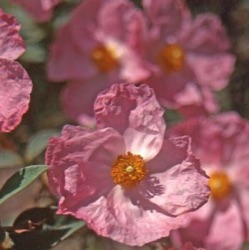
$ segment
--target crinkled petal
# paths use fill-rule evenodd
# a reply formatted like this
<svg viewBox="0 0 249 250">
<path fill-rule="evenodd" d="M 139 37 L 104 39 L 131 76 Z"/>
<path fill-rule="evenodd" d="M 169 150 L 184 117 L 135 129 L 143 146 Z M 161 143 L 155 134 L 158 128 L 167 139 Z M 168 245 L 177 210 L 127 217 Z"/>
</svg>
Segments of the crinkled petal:
<svg viewBox="0 0 249 250">
<path fill-rule="evenodd" d="M 189 155 L 184 161 L 179 164 L 173 166 L 169 169 L 163 172 L 156 173 L 154 172 L 150 174 L 150 169 L 148 169 L 148 175 L 146 179 L 138 186 L 138 192 L 145 196 L 150 196 L 149 201 L 159 207 L 170 215 L 174 217 L 187 212 L 194 211 L 206 203 L 208 199 L 210 194 L 210 190 L 208 186 L 208 178 L 204 171 L 200 167 L 200 163 L 193 155 Z M 165 155 L 165 161 L 167 161 L 167 155 Z"/>
<path fill-rule="evenodd" d="M 0 10 L 0 58 L 2 58 L 10 60 L 14 60 L 18 58 L 24 51 L 24 44 L 22 39 L 19 33 L 20 27 L 16 20 L 13 16 L 6 14 Z"/>
<path fill-rule="evenodd" d="M 53 9 L 60 1 L 61 0 L 11 0 L 12 2 L 17 4 L 21 6 L 27 10 L 32 17 L 33 18 L 37 21 L 42 22 L 48 21 L 51 18 Z"/>
<path fill-rule="evenodd" d="M 0 132 L 8 132 L 14 129 L 21 121 L 23 114 L 27 111 L 30 99 L 30 95 L 32 88 L 32 83 L 27 73 L 18 62 L 10 61 L 4 59 L 0 59 L 0 120 Z"/>
<path fill-rule="evenodd" d="M 171 229 L 176 228 L 180 226 L 183 218 L 180 216 L 176 218 L 169 217 L 155 211 L 152 211 L 148 209 L 143 209 L 143 205 L 139 206 L 132 203 L 128 196 L 124 192 L 124 191 L 120 186 L 116 186 L 108 195 L 99 197 L 99 199 L 84 206 L 79 206 L 74 211 L 70 211 L 70 214 L 78 218 L 86 221 L 89 227 L 96 231 L 99 235 L 104 236 L 128 245 L 135 245 L 140 246 L 165 236 L 168 236 Z"/>
<path fill-rule="evenodd" d="M 163 117 L 163 110 L 158 103 L 155 97 L 153 90 L 146 85 L 142 85 L 136 86 L 132 84 L 126 83 L 121 84 L 117 84 L 113 85 L 110 89 L 106 90 L 99 94 L 96 100 L 94 105 L 94 109 L 98 127 L 113 127 L 122 134 L 124 133 L 127 128 L 132 128 L 136 130 L 150 134 L 159 134 L 163 135 L 165 128 L 165 123 Z"/>
<path fill-rule="evenodd" d="M 59 29 L 57 33 L 54 41 L 50 48 L 50 56 L 47 69 L 49 79 L 55 81 L 61 81 L 69 79 L 74 80 L 85 78 L 89 78 L 97 74 L 97 70 L 90 59 L 90 57 L 78 46 L 73 38 L 71 29 L 69 25 L 66 25 Z"/>
<path fill-rule="evenodd" d="M 96 131 L 87 130 L 79 127 L 70 126 L 66 126 L 63 131 L 61 136 L 51 138 L 48 147 L 46 154 L 46 162 L 49 166 L 48 176 L 51 190 L 56 194 L 61 194 L 64 188 L 67 168 L 80 165 L 82 162 L 91 161 L 99 163 L 108 167 L 106 171 L 110 171 L 113 163 L 117 156 L 125 152 L 125 146 L 122 137 L 115 130 L 108 128 Z M 69 136 L 69 131 L 75 135 L 73 136 Z"/>
<path fill-rule="evenodd" d="M 81 162 L 77 164 L 71 164 L 64 172 L 64 178 L 60 180 L 61 189 L 58 213 L 66 214 L 70 214 L 74 211 L 81 207 L 87 206 L 91 203 L 96 201 L 102 196 L 106 196 L 114 186 L 114 183 L 111 176 L 109 166 L 104 165 L 102 162 Z M 55 172 L 51 173 L 55 175 Z"/>
</svg>

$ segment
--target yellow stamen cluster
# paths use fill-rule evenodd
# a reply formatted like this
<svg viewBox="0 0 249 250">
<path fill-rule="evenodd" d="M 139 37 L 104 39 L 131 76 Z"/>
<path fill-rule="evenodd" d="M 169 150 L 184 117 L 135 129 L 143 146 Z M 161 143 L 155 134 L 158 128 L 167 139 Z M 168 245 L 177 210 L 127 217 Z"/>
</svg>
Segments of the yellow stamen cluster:
<svg viewBox="0 0 249 250">
<path fill-rule="evenodd" d="M 227 197 L 231 193 L 232 189 L 232 184 L 227 174 L 223 171 L 214 171 L 210 176 L 209 182 L 209 186 L 211 190 L 211 196 L 214 200 L 219 201 Z"/>
<path fill-rule="evenodd" d="M 134 186 L 144 179 L 146 172 L 145 163 L 143 159 L 140 155 L 135 155 L 129 152 L 127 154 L 118 156 L 111 170 L 111 175 L 115 183 L 122 186 L 126 188 L 130 188 Z"/>
<path fill-rule="evenodd" d="M 93 49 L 91 55 L 91 59 L 93 62 L 97 67 L 100 72 L 105 73 L 109 72 L 116 68 L 118 66 L 118 62 L 113 51 L 110 49 L 109 49 L 102 45 L 100 45 Z"/>
<path fill-rule="evenodd" d="M 165 45 L 159 52 L 158 57 L 158 62 L 162 69 L 167 73 L 174 72 L 172 71 L 177 71 L 181 70 L 184 64 L 185 59 L 185 55 L 184 51 L 182 47 L 176 44 L 167 44 L 169 45 Z"/>
</svg>

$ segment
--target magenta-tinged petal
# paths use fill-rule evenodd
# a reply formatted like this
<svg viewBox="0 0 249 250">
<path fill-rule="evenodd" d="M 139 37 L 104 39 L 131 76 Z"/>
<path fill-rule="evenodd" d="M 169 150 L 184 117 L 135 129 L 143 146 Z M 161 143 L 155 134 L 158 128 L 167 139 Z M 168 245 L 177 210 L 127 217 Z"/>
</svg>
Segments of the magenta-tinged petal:
<svg viewBox="0 0 249 250">
<path fill-rule="evenodd" d="M 99 197 L 99 199 L 90 203 L 85 206 L 80 206 L 71 211 L 66 211 L 77 218 L 85 220 L 90 228 L 97 232 L 98 235 L 104 236 L 128 245 L 135 245 L 140 246 L 165 236 L 169 235 L 169 231 L 180 226 L 183 218 L 180 216 L 176 218 L 169 217 L 155 211 L 151 211 L 143 208 L 143 206 L 134 205 L 129 198 L 124 192 L 120 186 L 116 186 L 108 195 Z"/>
<path fill-rule="evenodd" d="M 183 30 L 182 38 L 184 42 L 185 47 L 191 50 L 196 53 L 201 53 L 210 55 L 216 53 L 227 51 L 230 47 L 230 43 L 220 19 L 216 16 L 212 14 L 208 13 L 209 14 L 200 14 L 194 19 L 193 23 L 189 23 L 190 26 L 185 26 L 186 30 Z"/>
<path fill-rule="evenodd" d="M 200 207 L 207 202 L 210 194 L 210 190 L 208 186 L 208 178 L 204 171 L 200 167 L 200 162 L 193 156 L 189 154 L 188 158 L 179 164 L 171 167 L 171 168 L 163 172 L 155 173 L 150 174 L 147 180 L 143 181 L 141 184 L 139 192 L 143 193 L 143 190 L 147 190 L 147 192 L 150 192 L 150 186 L 158 186 L 156 187 L 162 191 L 151 195 L 150 202 L 152 202 L 172 216 L 176 216 L 187 212 L 194 211 Z M 167 159 L 167 155 L 165 155 L 165 162 Z"/>
<path fill-rule="evenodd" d="M 32 83 L 29 77 L 26 72 L 18 62 L 10 61 L 4 59 L 0 59 L 0 132 L 8 132 L 14 129 L 21 121 L 23 114 L 27 111 L 30 99 L 30 93 L 32 89 Z"/>
<path fill-rule="evenodd" d="M 89 78 L 96 75 L 97 72 L 88 55 L 83 51 L 81 49 L 75 42 L 72 37 L 72 33 L 69 25 L 66 25 L 60 29 L 56 35 L 55 40 L 50 49 L 50 57 L 47 68 L 48 76 L 51 80 L 56 81 L 61 81 L 69 79 L 75 80 L 85 78 Z"/>
<path fill-rule="evenodd" d="M 76 210 L 80 207 L 84 207 L 97 200 L 102 196 L 106 196 L 114 186 L 111 176 L 109 167 L 100 162 L 80 162 L 80 163 L 72 165 L 65 170 L 64 179 L 60 179 L 61 191 L 59 205 L 58 213 L 69 214 Z M 84 192 L 81 191 L 84 190 Z"/>
<path fill-rule="evenodd" d="M 94 109 L 98 127 L 113 127 L 122 134 L 124 133 L 127 128 L 133 128 L 139 131 L 148 133 L 153 134 L 159 134 L 164 135 L 165 125 L 163 118 L 163 110 L 158 103 L 155 97 L 153 90 L 146 85 L 142 85 L 136 86 L 132 84 L 126 83 L 121 84 L 117 84 L 113 85 L 110 89 L 106 90 L 99 94 L 96 100 L 94 105 Z"/>
<path fill-rule="evenodd" d="M 17 4 L 25 8 L 34 19 L 40 22 L 44 22 L 49 20 L 51 18 L 53 9 L 60 1 L 61 0 L 11 0 L 12 2 Z"/>
<path fill-rule="evenodd" d="M 91 161 L 99 163 L 103 165 L 108 166 L 107 170 L 108 172 L 117 156 L 125 152 L 125 148 L 123 140 L 117 132 L 110 128 L 94 131 L 89 130 L 88 132 L 84 128 L 70 126 L 66 126 L 61 136 L 51 138 L 48 147 L 46 154 L 46 162 L 49 166 L 49 172 L 48 172 L 50 187 L 55 194 L 62 194 L 64 187 L 64 182 L 67 169 L 71 167 L 80 165 L 82 162 Z M 69 131 L 75 135 L 73 136 L 69 136 Z"/>
<path fill-rule="evenodd" d="M 14 60 L 18 58 L 24 51 L 24 44 L 22 39 L 20 35 L 19 34 L 20 26 L 17 22 L 15 18 L 13 16 L 3 13 L 0 8 L 0 58 L 2 58 L 10 60 Z"/>
<path fill-rule="evenodd" d="M 132 3 L 132 2 L 125 0 L 120 0 L 112 1 L 108 0 L 107 4 L 103 5 L 98 14 L 98 20 L 99 26 L 103 33 L 113 38 L 114 39 L 126 41 L 125 40 L 132 34 L 128 33 L 131 30 L 127 29 L 133 21 L 133 20 L 129 18 L 130 16 L 130 12 L 138 11 Z"/>
<path fill-rule="evenodd" d="M 150 0 L 143 0 L 143 5 L 146 13 L 150 21 L 155 25 L 159 25 L 163 27 L 167 32 L 172 33 L 178 32 L 181 27 L 183 22 L 189 19 L 190 15 L 189 11 L 181 0 L 156 0 L 158 1 Z"/>
<path fill-rule="evenodd" d="M 163 172 L 167 170 L 171 167 L 175 165 L 181 164 L 187 157 L 190 152 L 190 137 L 186 136 L 181 136 L 183 137 L 175 137 L 171 139 L 164 139 L 162 146 L 158 154 L 151 160 L 146 163 L 146 165 L 150 173 L 156 173 Z"/>
<path fill-rule="evenodd" d="M 72 14 L 72 16 L 69 22 L 71 32 L 72 36 L 72 39 L 75 43 L 81 50 L 85 52 L 89 52 L 93 48 L 99 44 L 98 37 L 99 30 L 98 27 L 97 20 L 96 20 L 103 1 L 99 0 L 87 0 L 79 4 Z"/>
<path fill-rule="evenodd" d="M 199 83 L 208 86 L 212 89 L 217 91 L 223 89 L 228 84 L 230 76 L 234 69 L 235 58 L 232 54 L 226 53 L 221 53 L 209 55 L 204 56 L 200 54 L 192 53 L 194 54 L 189 54 L 188 58 L 188 62 L 192 67 L 196 74 Z M 219 66 L 222 65 L 222 67 Z"/>
<path fill-rule="evenodd" d="M 62 105 L 63 109 L 68 116 L 72 119 L 82 124 L 82 120 L 87 116 L 92 117 L 94 116 L 93 108 L 94 101 L 99 93 L 108 87 L 110 83 L 108 79 L 100 76 L 101 77 L 96 77 L 89 80 L 84 80 L 72 82 L 65 86 L 64 90 L 62 91 L 61 100 Z"/>
<path fill-rule="evenodd" d="M 238 206 L 233 202 L 226 211 L 217 211 L 209 232 L 208 236 L 206 237 L 205 244 L 206 249 L 219 250 L 231 250 L 240 249 L 243 242 L 243 227 L 240 212 Z"/>
</svg>

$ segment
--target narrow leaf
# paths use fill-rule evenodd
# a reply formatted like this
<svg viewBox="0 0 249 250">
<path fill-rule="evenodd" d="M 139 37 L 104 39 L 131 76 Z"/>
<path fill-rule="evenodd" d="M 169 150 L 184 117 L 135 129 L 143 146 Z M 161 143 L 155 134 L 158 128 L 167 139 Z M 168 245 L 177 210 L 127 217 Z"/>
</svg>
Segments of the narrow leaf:
<svg viewBox="0 0 249 250">
<path fill-rule="evenodd" d="M 44 172 L 48 169 L 46 165 L 32 165 L 34 166 L 29 166 L 21 169 L 9 178 L 3 186 L 1 190 L 0 191 L 0 204 L 1 204 L 9 198 L 11 197 L 15 194 L 19 192 L 29 185 L 38 177 Z"/>
</svg>

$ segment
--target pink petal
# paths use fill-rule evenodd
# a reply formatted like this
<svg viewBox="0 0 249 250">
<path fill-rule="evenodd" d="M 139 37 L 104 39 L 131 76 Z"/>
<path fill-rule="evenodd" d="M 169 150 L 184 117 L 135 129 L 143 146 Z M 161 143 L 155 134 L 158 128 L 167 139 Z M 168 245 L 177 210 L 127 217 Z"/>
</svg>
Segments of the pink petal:
<svg viewBox="0 0 249 250">
<path fill-rule="evenodd" d="M 103 1 L 99 0 L 85 0 L 77 6 L 77 7 L 72 14 L 72 16 L 69 22 L 73 42 L 83 51 L 86 53 L 90 51 L 99 44 L 97 37 L 98 32 L 99 32 L 97 20 L 96 20 Z"/>
<path fill-rule="evenodd" d="M 142 156 L 145 161 L 148 161 L 152 159 L 157 155 L 161 148 L 163 141 L 163 134 L 159 133 L 154 134 L 150 134 L 145 132 L 141 132 L 132 128 L 127 128 L 124 134 L 124 138 L 126 146 L 126 151 L 135 154 Z"/>
<path fill-rule="evenodd" d="M 158 1 L 150 0 L 143 0 L 143 6 L 148 17 L 152 24 L 157 25 L 161 25 L 165 30 L 166 28 L 167 33 L 174 33 L 180 30 L 182 25 L 184 21 L 188 20 L 190 16 L 190 12 L 189 11 L 185 6 L 183 2 L 184 1 L 176 0 L 156 0 Z"/>
<path fill-rule="evenodd" d="M 240 249 L 243 242 L 243 230 L 241 220 L 240 212 L 236 204 L 232 203 L 227 209 L 226 211 L 216 211 L 215 217 L 211 226 L 210 231 L 205 240 L 205 245 L 207 249 L 218 250 L 229 250 Z"/>
<path fill-rule="evenodd" d="M 61 186 L 60 195 L 60 199 L 58 213 L 65 214 L 71 214 L 80 207 L 88 206 L 88 204 L 96 201 L 102 196 L 106 196 L 114 186 L 110 172 L 110 168 L 102 163 L 100 162 L 80 162 L 77 164 L 71 164 L 64 172 L 64 179 L 60 179 L 59 185 Z M 84 192 L 81 191 L 84 190 Z"/>
<path fill-rule="evenodd" d="M 128 245 L 135 245 L 140 246 L 157 239 L 168 235 L 170 230 L 179 226 L 182 221 L 182 217 L 175 218 L 169 217 L 155 211 L 151 211 L 148 209 L 143 209 L 143 206 L 139 206 L 132 203 L 128 196 L 124 192 L 120 186 L 116 186 L 107 196 L 102 196 L 97 200 L 88 204 L 87 206 L 81 206 L 69 213 L 72 215 L 87 222 L 89 227 L 96 231 L 98 235 L 104 236 Z"/>
<path fill-rule="evenodd" d="M 22 39 L 20 35 L 19 36 L 20 25 L 19 25 L 14 17 L 3 12 L 2 12 L 0 8 L 0 58 L 2 58 L 10 60 L 14 60 L 18 58 L 24 51 L 24 44 Z"/>
<path fill-rule="evenodd" d="M 62 135 L 58 137 L 54 137 L 50 139 L 46 155 L 46 162 L 49 166 L 49 171 L 48 173 L 50 186 L 53 193 L 60 195 L 64 188 L 64 181 L 66 174 L 65 172 L 68 168 L 77 166 L 87 161 L 99 162 L 102 165 L 108 166 L 107 170 L 108 172 L 117 156 L 125 152 L 125 148 L 123 140 L 119 134 L 115 130 L 108 128 L 96 131 L 87 131 L 81 127 L 66 126 L 62 133 Z M 75 135 L 70 137 L 69 132 Z"/>
<path fill-rule="evenodd" d="M 136 86 L 132 84 L 126 84 L 115 84 L 109 89 L 99 94 L 96 100 L 94 105 L 94 109 L 98 127 L 113 127 L 122 134 L 124 133 L 127 128 L 133 128 L 139 131 L 148 133 L 153 134 L 159 134 L 164 135 L 165 125 L 163 117 L 163 110 L 159 105 L 155 97 L 153 90 L 146 85 L 142 85 Z M 140 119 L 137 119 L 138 115 Z"/>
<path fill-rule="evenodd" d="M 132 23 L 134 20 L 130 18 L 131 13 L 137 11 L 138 11 L 132 3 L 132 2 L 125 0 L 119 0 L 111 1 L 109 0 L 108 3 L 102 5 L 102 7 L 99 11 L 98 15 L 98 19 L 99 27 L 103 33 L 112 38 L 115 39 L 124 41 L 132 35 L 129 28 Z"/>
<path fill-rule="evenodd" d="M 138 192 L 143 193 L 146 195 L 145 191 L 151 194 L 150 202 L 155 204 L 166 212 L 172 216 L 177 216 L 187 212 L 194 211 L 206 203 L 209 197 L 210 191 L 208 184 L 208 178 L 204 171 L 200 167 L 200 163 L 194 156 L 189 154 L 185 160 L 179 164 L 172 166 L 167 170 L 163 172 L 156 173 L 154 172 L 148 176 L 147 180 L 143 181 Z M 165 155 L 165 161 L 167 161 L 167 155 Z"/>
<path fill-rule="evenodd" d="M 200 86 L 192 69 L 186 65 L 181 71 L 175 73 L 173 72 L 170 74 L 161 74 L 157 76 L 151 77 L 148 83 L 154 90 L 157 97 L 161 104 L 166 107 L 172 109 L 176 109 L 180 111 L 185 117 L 195 116 L 216 112 L 218 108 L 215 100 L 211 91 L 207 88 Z"/>
<path fill-rule="evenodd" d="M 226 51 L 230 48 L 230 43 L 224 28 L 219 18 L 212 14 L 208 13 L 206 14 L 198 14 L 193 23 L 189 23 L 189 27 L 186 26 L 183 35 L 182 39 L 186 47 L 196 53 L 201 53 L 210 55 L 215 54 Z"/>
<path fill-rule="evenodd" d="M 223 89 L 228 83 L 231 75 L 234 69 L 235 58 L 232 54 L 226 53 L 222 53 L 216 54 L 203 56 L 202 54 L 189 54 L 187 59 L 189 63 L 195 72 L 198 80 L 200 84 L 211 87 L 212 89 L 217 91 Z M 219 66 L 222 65 L 222 67 Z"/>
<path fill-rule="evenodd" d="M 62 106 L 66 114 L 72 119 L 80 123 L 81 123 L 83 119 L 86 115 L 90 117 L 94 115 L 93 109 L 94 109 L 93 105 L 96 98 L 98 94 L 105 89 L 110 85 L 109 79 L 102 76 L 98 76 L 89 80 L 85 80 L 70 82 L 66 85 L 61 95 L 61 100 Z"/>
<path fill-rule="evenodd" d="M 89 57 L 76 43 L 72 36 L 72 32 L 69 25 L 65 25 L 58 31 L 56 35 L 55 40 L 50 49 L 50 57 L 47 70 L 48 72 L 48 76 L 51 80 L 56 81 L 61 81 L 69 79 L 74 79 L 89 78 L 96 75 L 97 71 L 95 67 L 92 63 Z"/>
<path fill-rule="evenodd" d="M 21 121 L 23 114 L 27 111 L 30 99 L 30 93 L 32 88 L 32 84 L 30 79 L 26 72 L 19 63 L 13 61 L 9 61 L 4 59 L 0 59 L 0 101 L 1 99 L 0 106 L 0 132 L 8 132 L 14 129 Z"/>
<path fill-rule="evenodd" d="M 171 167 L 175 165 L 181 164 L 187 157 L 190 152 L 190 138 L 187 136 L 184 136 L 180 137 L 176 137 L 169 139 L 164 139 L 163 144 L 159 152 L 152 160 L 148 161 L 146 165 L 149 170 L 150 173 L 164 172 L 165 171 Z"/>
<path fill-rule="evenodd" d="M 49 20 L 51 18 L 52 14 L 53 7 L 58 4 L 60 0 L 10 0 L 14 3 L 18 4 L 27 10 L 32 17 L 36 20 L 40 22 L 44 22 Z"/>
</svg>

